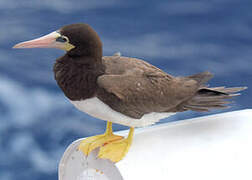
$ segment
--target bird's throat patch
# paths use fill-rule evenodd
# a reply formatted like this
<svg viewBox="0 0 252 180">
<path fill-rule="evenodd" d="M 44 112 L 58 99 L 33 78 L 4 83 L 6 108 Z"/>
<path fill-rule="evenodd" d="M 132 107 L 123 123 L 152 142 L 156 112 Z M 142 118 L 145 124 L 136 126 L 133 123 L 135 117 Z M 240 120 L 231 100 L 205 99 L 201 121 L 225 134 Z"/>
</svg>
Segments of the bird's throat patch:
<svg viewBox="0 0 252 180">
<path fill-rule="evenodd" d="M 68 42 L 66 44 L 65 42 L 65 47 L 63 48 L 67 51 L 69 51 L 74 48 L 76 47 Z"/>
</svg>

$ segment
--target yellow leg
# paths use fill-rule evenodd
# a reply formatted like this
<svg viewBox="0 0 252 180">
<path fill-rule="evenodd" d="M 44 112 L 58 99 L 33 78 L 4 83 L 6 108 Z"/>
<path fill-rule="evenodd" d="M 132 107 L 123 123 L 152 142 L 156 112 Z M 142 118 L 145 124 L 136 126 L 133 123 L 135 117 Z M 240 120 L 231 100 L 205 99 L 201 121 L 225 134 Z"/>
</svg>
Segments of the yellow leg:
<svg viewBox="0 0 252 180">
<path fill-rule="evenodd" d="M 82 141 L 79 146 L 79 150 L 81 150 L 86 156 L 95 149 L 99 147 L 101 147 L 105 145 L 114 141 L 120 140 L 124 138 L 122 136 L 114 135 L 113 133 L 112 126 L 112 122 L 107 122 L 107 126 L 106 130 L 104 134 L 90 137 L 87 138 Z"/>
<path fill-rule="evenodd" d="M 134 128 L 130 128 L 130 131 L 128 136 L 126 139 L 122 139 L 120 140 L 114 141 L 101 147 L 98 156 L 99 158 L 108 159 L 109 159 L 113 162 L 117 162 L 123 159 L 126 155 L 127 154 L 132 143 L 134 132 Z"/>
</svg>

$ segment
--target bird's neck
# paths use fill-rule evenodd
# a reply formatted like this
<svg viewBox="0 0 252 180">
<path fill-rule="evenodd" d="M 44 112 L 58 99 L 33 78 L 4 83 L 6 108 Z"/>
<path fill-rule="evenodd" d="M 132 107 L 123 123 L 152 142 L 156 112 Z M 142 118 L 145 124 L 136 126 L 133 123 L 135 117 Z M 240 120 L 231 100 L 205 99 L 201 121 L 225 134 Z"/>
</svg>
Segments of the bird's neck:
<svg viewBox="0 0 252 180">
<path fill-rule="evenodd" d="M 103 75 L 105 70 L 101 58 L 89 56 L 71 57 L 66 55 L 56 60 L 54 67 L 55 78 L 59 86 L 67 97 L 71 100 L 75 101 L 78 100 L 83 100 L 95 96 L 97 87 L 97 80 L 98 76 Z"/>
</svg>

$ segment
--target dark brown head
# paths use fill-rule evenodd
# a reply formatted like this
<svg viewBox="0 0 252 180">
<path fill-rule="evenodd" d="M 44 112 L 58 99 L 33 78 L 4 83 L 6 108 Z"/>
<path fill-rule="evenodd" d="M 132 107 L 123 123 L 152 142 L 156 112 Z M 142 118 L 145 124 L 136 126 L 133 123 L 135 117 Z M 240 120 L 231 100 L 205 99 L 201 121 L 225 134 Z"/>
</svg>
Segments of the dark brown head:
<svg viewBox="0 0 252 180">
<path fill-rule="evenodd" d="M 33 40 L 20 43 L 14 46 L 14 48 L 56 48 L 61 49 L 66 51 L 69 56 L 80 56 L 97 57 L 101 58 L 102 56 L 102 43 L 98 35 L 89 25 L 81 23 L 77 23 L 79 24 L 73 24 L 64 26 L 58 30 L 39 38 Z"/>
</svg>

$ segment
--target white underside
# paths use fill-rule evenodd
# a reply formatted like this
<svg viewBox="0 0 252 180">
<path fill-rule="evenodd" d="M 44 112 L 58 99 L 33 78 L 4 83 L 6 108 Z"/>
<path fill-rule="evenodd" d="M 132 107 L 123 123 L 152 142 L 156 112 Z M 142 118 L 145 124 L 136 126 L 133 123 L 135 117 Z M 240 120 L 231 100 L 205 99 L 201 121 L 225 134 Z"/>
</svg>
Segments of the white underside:
<svg viewBox="0 0 252 180">
<path fill-rule="evenodd" d="M 132 127 L 139 127 L 148 126 L 153 124 L 157 122 L 161 119 L 168 117 L 175 114 L 176 113 L 157 113 L 153 112 L 148 114 L 146 114 L 140 119 L 138 119 L 132 118 L 123 114 L 112 109 L 111 108 L 96 97 L 85 100 L 77 101 L 70 101 L 75 107 L 81 111 L 86 113 L 96 118 L 103 120 L 108 121 L 119 124 Z"/>
</svg>

